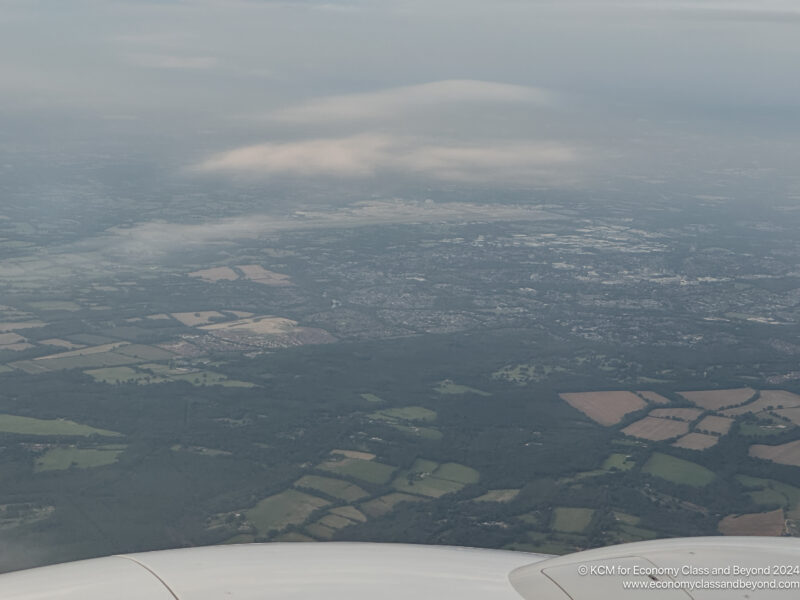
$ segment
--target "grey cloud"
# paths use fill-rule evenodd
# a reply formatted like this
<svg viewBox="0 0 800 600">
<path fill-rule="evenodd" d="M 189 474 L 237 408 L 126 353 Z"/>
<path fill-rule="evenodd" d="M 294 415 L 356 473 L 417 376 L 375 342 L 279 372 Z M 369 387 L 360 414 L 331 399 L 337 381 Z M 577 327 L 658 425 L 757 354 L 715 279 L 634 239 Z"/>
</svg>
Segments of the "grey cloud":
<svg viewBox="0 0 800 600">
<path fill-rule="evenodd" d="M 555 168 L 574 163 L 578 160 L 578 154 L 574 149 L 561 144 L 535 141 L 463 143 L 431 143 L 415 138 L 377 134 L 363 134 L 355 136 L 280 143 L 269 143 L 237 148 L 211 157 L 194 167 L 201 172 L 246 175 L 260 177 L 273 175 L 332 176 L 348 178 L 362 178 L 384 173 L 397 173 L 457 182 L 508 181 L 519 183 L 553 182 Z"/>
<path fill-rule="evenodd" d="M 448 106 L 467 103 L 471 104 L 484 103 L 506 104 L 511 103 L 552 104 L 554 95 L 550 92 L 531 87 L 475 80 L 445 80 L 416 85 L 405 86 L 373 92 L 334 96 L 315 100 L 273 112 L 269 117 L 281 121 L 306 123 L 348 120 L 373 120 L 392 119 L 400 113 L 407 113 L 422 109 L 441 109 Z"/>
</svg>

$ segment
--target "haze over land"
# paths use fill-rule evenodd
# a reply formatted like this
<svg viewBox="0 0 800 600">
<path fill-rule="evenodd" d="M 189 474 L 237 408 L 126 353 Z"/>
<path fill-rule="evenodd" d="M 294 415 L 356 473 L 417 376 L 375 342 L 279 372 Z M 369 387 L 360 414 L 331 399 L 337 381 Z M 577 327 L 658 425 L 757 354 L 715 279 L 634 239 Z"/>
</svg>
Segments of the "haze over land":
<svg viewBox="0 0 800 600">
<path fill-rule="evenodd" d="M 552 552 L 662 536 L 755 533 L 795 536 L 800 530 L 800 371 L 797 367 L 800 300 L 800 78 L 800 11 L 794 2 L 432 1 L 5 1 L 0 17 L 0 570 L 109 553 L 224 542 L 329 539 L 446 543 Z"/>
</svg>

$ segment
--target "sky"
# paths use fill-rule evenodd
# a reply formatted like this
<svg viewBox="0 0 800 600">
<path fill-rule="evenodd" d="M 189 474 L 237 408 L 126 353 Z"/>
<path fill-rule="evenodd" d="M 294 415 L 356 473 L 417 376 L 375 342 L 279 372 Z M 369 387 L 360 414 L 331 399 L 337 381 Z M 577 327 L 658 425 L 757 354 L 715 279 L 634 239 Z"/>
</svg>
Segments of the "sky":
<svg viewBox="0 0 800 600">
<path fill-rule="evenodd" d="M 432 186 L 487 186 L 495 189 L 590 188 L 628 177 L 663 182 L 689 177 L 709 180 L 734 173 L 771 173 L 790 182 L 800 153 L 800 6 L 796 1 L 546 0 L 295 0 L 0 0 L 0 159 L 7 175 L 33 156 L 82 157 L 144 155 L 186 181 L 223 181 L 232 185 L 314 180 L 364 184 L 384 178 L 427 182 Z"/>
</svg>

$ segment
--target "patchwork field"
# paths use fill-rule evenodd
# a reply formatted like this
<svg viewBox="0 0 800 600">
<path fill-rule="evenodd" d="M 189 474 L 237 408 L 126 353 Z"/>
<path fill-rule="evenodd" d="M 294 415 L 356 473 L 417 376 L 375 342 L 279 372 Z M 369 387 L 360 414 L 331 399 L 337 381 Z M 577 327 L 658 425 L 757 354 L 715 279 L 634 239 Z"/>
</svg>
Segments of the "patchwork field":
<svg viewBox="0 0 800 600">
<path fill-rule="evenodd" d="M 736 416 L 748 413 L 758 414 L 765 411 L 772 410 L 787 409 L 800 407 L 800 396 L 792 393 L 780 390 L 765 390 L 760 392 L 759 397 L 755 401 L 745 405 L 723 411 L 723 414 L 729 416 Z"/>
<path fill-rule="evenodd" d="M 236 268 L 243 274 L 244 278 L 254 282 L 266 285 L 279 286 L 283 286 L 292 285 L 289 276 L 284 274 L 274 272 L 265 269 L 259 265 L 237 265 Z"/>
<path fill-rule="evenodd" d="M 630 470 L 635 465 L 635 461 L 625 454 L 619 453 L 613 453 L 606 458 L 602 465 L 602 469 L 607 470 L 615 469 L 623 471 Z"/>
<path fill-rule="evenodd" d="M 329 511 L 332 514 L 344 517 L 349 520 L 355 522 L 365 522 L 367 519 L 365 515 L 355 507 L 349 506 L 344 506 L 340 507 L 334 508 Z"/>
<path fill-rule="evenodd" d="M 752 490 L 749 494 L 754 501 L 761 504 L 778 504 L 790 512 L 795 511 L 800 507 L 800 488 L 771 479 L 765 479 L 742 475 L 737 475 L 736 479 L 747 488 Z"/>
<path fill-rule="evenodd" d="M 695 432 L 692 432 L 675 441 L 672 446 L 694 450 L 704 450 L 717 444 L 719 440 L 718 436 L 709 435 Z"/>
<path fill-rule="evenodd" d="M 709 415 L 701 420 L 696 426 L 695 429 L 700 432 L 708 432 L 723 435 L 728 433 L 734 421 L 734 419 L 711 415 Z"/>
<path fill-rule="evenodd" d="M 385 423 L 397 430 L 412 436 L 435 440 L 441 439 L 442 435 L 440 431 L 433 427 L 429 427 L 419 426 L 414 423 L 420 422 L 429 423 L 435 420 L 437 416 L 436 412 L 423 407 L 413 406 L 408 407 L 404 407 L 384 409 L 370 414 L 369 418 Z"/>
<path fill-rule="evenodd" d="M 159 348 L 122 342 L 111 342 L 66 351 L 35 358 L 31 360 L 17 361 L 9 364 L 14 368 L 33 374 L 49 371 L 80 368 L 85 369 L 120 366 L 133 364 L 148 360 L 165 360 L 175 355 Z"/>
<path fill-rule="evenodd" d="M 619 423 L 627 414 L 640 410 L 648 405 L 643 399 L 631 392 L 623 391 L 612 391 L 610 392 L 596 392 L 564 393 L 558 394 L 562 399 L 591 419 L 602 425 L 609 426 Z"/>
<path fill-rule="evenodd" d="M 657 418 L 649 416 L 635 422 L 621 431 L 627 435 L 653 441 L 661 441 L 682 435 L 688 432 L 689 428 L 688 423 L 671 419 Z"/>
<path fill-rule="evenodd" d="M 35 320 L 29 321 L 18 321 L 0 322 L 0 332 L 5 332 L 14 331 L 22 329 L 35 328 L 40 328 L 46 326 L 46 322 Z"/>
<path fill-rule="evenodd" d="M 415 406 L 407 406 L 409 407 L 390 408 L 381 410 L 370 414 L 371 418 L 390 422 L 400 420 L 433 422 L 437 417 L 437 412 L 423 407 Z"/>
<path fill-rule="evenodd" d="M 297 322 L 286 318 L 270 316 L 257 316 L 230 321 L 211 324 L 203 324 L 200 328 L 207 331 L 219 332 L 224 331 L 240 331 L 263 335 L 287 333 L 297 327 Z"/>
<path fill-rule="evenodd" d="M 764 513 L 757 513 L 738 515 L 730 515 L 721 520 L 718 526 L 719 531 L 724 535 L 753 536 L 779 536 L 783 533 L 785 525 L 784 515 L 782 509 L 777 509 L 772 511 Z"/>
<path fill-rule="evenodd" d="M 660 409 L 656 409 L 650 412 L 648 416 L 663 418 L 677 419 L 688 422 L 695 421 L 703 412 L 702 410 L 693 408 L 662 408 Z"/>
<path fill-rule="evenodd" d="M 280 530 L 291 524 L 300 524 L 307 520 L 311 513 L 330 504 L 331 503 L 323 499 L 297 490 L 290 489 L 264 499 L 252 508 L 244 512 L 246 518 L 257 530 L 261 535 L 265 535 L 272 530 Z"/>
<path fill-rule="evenodd" d="M 361 510 L 367 515 L 371 517 L 378 517 L 389 513 L 399 504 L 403 502 L 414 502 L 425 501 L 423 497 L 403 493 L 395 492 L 377 498 L 360 505 Z"/>
<path fill-rule="evenodd" d="M 228 319 L 223 314 L 217 311 L 199 311 L 197 312 L 181 312 L 171 313 L 171 316 L 188 327 L 194 327 L 208 324 L 220 320 Z"/>
<path fill-rule="evenodd" d="M 359 500 L 368 496 L 367 492 L 358 486 L 349 482 L 338 479 L 313 475 L 306 475 L 295 482 L 294 486 L 300 488 L 306 488 L 322 492 L 326 495 L 340 499 L 349 503 Z"/>
<path fill-rule="evenodd" d="M 109 437 L 119 437 L 120 433 L 92 427 L 63 419 L 46 420 L 6 414 L 0 414 L 0 432 L 24 435 L 43 436 L 86 436 L 97 435 Z"/>
<path fill-rule="evenodd" d="M 336 455 L 340 455 L 349 458 L 369 461 L 375 459 L 376 455 L 371 453 L 359 451 L 351 450 L 334 449 L 329 454 Z"/>
<path fill-rule="evenodd" d="M 65 446 L 50 449 L 36 459 L 34 466 L 34 471 L 38 472 L 56 470 L 64 470 L 70 468 L 90 468 L 113 464 L 124 450 L 124 446 L 112 446 L 92 448 L 78 448 L 74 446 Z"/>
<path fill-rule="evenodd" d="M 461 385 L 454 382 L 451 380 L 447 379 L 438 383 L 433 389 L 438 393 L 446 395 L 451 395 L 474 394 L 487 397 L 492 395 L 484 391 L 471 387 L 465 385 Z"/>
<path fill-rule="evenodd" d="M 679 394 L 694 404 L 707 410 L 719 410 L 725 407 L 731 407 L 738 406 L 748 401 L 756 394 L 756 390 L 748 387 L 743 388 L 720 390 L 691 391 L 679 392 Z"/>
<path fill-rule="evenodd" d="M 170 380 L 148 373 L 139 371 L 129 367 L 123 366 L 100 369 L 96 369 L 84 371 L 87 375 L 89 375 L 99 382 L 111 384 L 126 383 L 134 383 L 142 385 L 154 383 L 162 383 Z"/>
<path fill-rule="evenodd" d="M 712 482 L 715 477 L 714 473 L 698 464 L 661 453 L 654 453 L 643 467 L 641 471 L 677 484 L 696 486 L 705 486 Z"/>
<path fill-rule="evenodd" d="M 671 403 L 669 399 L 655 392 L 651 391 L 637 391 L 636 393 L 648 401 L 655 404 L 667 404 Z"/>
<path fill-rule="evenodd" d="M 749 450 L 749 455 L 781 464 L 796 466 L 800 466 L 800 440 L 774 446 L 768 445 L 752 445 Z"/>
<path fill-rule="evenodd" d="M 356 458 L 344 457 L 340 455 L 335 455 L 331 458 L 316 466 L 316 468 L 336 474 L 350 477 L 378 485 L 387 484 L 397 467 L 387 465 L 371 460 L 364 460 Z"/>
<path fill-rule="evenodd" d="M 591 522 L 595 512 L 593 509 L 585 508 L 556 507 L 554 510 L 552 528 L 557 531 L 569 533 L 580 533 L 584 532 Z"/>
<path fill-rule="evenodd" d="M 421 459 L 417 459 L 410 469 L 399 472 L 392 484 L 394 488 L 401 492 L 426 496 L 437 498 L 449 493 L 459 491 L 468 484 L 475 483 L 479 480 L 479 473 L 469 467 L 455 463 L 447 463 L 440 465 L 432 461 Z"/>
</svg>

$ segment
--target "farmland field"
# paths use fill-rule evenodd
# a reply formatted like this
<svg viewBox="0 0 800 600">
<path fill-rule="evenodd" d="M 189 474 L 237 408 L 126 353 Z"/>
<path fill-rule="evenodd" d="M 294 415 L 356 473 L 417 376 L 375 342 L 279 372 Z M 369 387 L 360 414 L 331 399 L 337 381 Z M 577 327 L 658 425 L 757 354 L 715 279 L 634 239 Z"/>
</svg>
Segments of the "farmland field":
<svg viewBox="0 0 800 600">
<path fill-rule="evenodd" d="M 720 390 L 691 391 L 679 392 L 679 394 L 694 404 L 705 409 L 715 411 L 725 407 L 738 406 L 746 402 L 756 394 L 756 390 L 748 387 L 743 388 Z"/>
<path fill-rule="evenodd" d="M 99 435 L 109 437 L 116 437 L 122 435 L 116 432 L 92 427 L 67 420 L 62 419 L 46 420 L 6 414 L 0 414 L 0 432 L 39 436 L 84 436 Z"/>
<path fill-rule="evenodd" d="M 294 483 L 295 487 L 306 488 L 319 491 L 327 495 L 349 502 L 353 502 L 369 495 L 366 491 L 356 485 L 346 481 L 326 477 L 311 475 L 305 475 Z"/>
<path fill-rule="evenodd" d="M 239 279 L 239 275 L 229 267 L 215 267 L 213 268 L 204 269 L 188 273 L 189 277 L 195 277 L 211 283 L 223 280 L 235 280 Z"/>
<path fill-rule="evenodd" d="M 440 382 L 434 387 L 435 391 L 441 394 L 450 395 L 473 394 L 489 397 L 491 394 L 475 388 L 458 384 L 448 379 Z"/>
<path fill-rule="evenodd" d="M 622 391 L 612 391 L 610 392 L 597 392 L 563 393 L 559 394 L 562 399 L 591 419 L 602 425 L 609 426 L 619 423 L 628 413 L 640 410 L 646 406 L 646 402 L 632 392 Z"/>
<path fill-rule="evenodd" d="M 663 408 L 659 409 L 656 409 L 650 412 L 649 416 L 661 418 L 672 418 L 684 421 L 691 422 L 701 415 L 703 411 L 699 409 L 691 408 Z"/>
<path fill-rule="evenodd" d="M 320 464 L 317 468 L 333 473 L 350 477 L 378 485 L 387 483 L 396 469 L 397 468 L 370 460 L 364 460 L 344 457 L 346 458 L 330 459 Z"/>
<path fill-rule="evenodd" d="M 366 514 L 372 517 L 376 517 L 384 515 L 392 511 L 397 504 L 404 502 L 417 502 L 425 500 L 423 497 L 403 493 L 395 492 L 377 498 L 360 505 L 361 510 Z"/>
<path fill-rule="evenodd" d="M 120 383 L 135 383 L 139 384 L 162 383 L 169 380 L 147 373 L 143 373 L 130 367 L 122 366 L 118 367 L 113 367 L 83 371 L 99 382 L 111 384 Z"/>
<path fill-rule="evenodd" d="M 478 471 L 467 466 L 455 463 L 444 463 L 433 471 L 433 476 L 437 478 L 453 481 L 459 483 L 468 484 L 477 483 L 480 477 Z"/>
<path fill-rule="evenodd" d="M 684 448 L 694 450 L 704 450 L 717 444 L 719 440 L 719 437 L 695 432 L 692 432 L 675 441 L 672 445 L 676 447 Z"/>
<path fill-rule="evenodd" d="M 720 532 L 725 535 L 754 536 L 778 536 L 783 533 L 785 524 L 783 510 L 777 509 L 772 511 L 764 513 L 757 513 L 738 515 L 730 515 L 721 520 L 718 527 Z"/>
<path fill-rule="evenodd" d="M 437 498 L 446 494 L 458 491 L 464 487 L 461 483 L 440 479 L 430 476 L 418 478 L 413 477 L 413 472 L 401 471 L 391 485 L 400 492 Z"/>
<path fill-rule="evenodd" d="M 728 433 L 734 420 L 729 418 L 710 415 L 701 420 L 695 427 L 698 431 L 706 431 L 723 435 Z"/>
<path fill-rule="evenodd" d="M 615 469 L 624 471 L 629 470 L 635 465 L 635 461 L 631 459 L 628 455 L 620 453 L 613 453 L 605 459 L 602 465 L 602 470 L 608 470 Z"/>
<path fill-rule="evenodd" d="M 715 477 L 713 472 L 695 463 L 660 453 L 654 453 L 641 470 L 644 472 L 677 484 L 696 486 L 704 486 L 712 482 Z"/>
<path fill-rule="evenodd" d="M 689 427 L 686 422 L 648 416 L 633 423 L 621 431 L 627 435 L 653 441 L 661 441 L 682 435 L 688 432 Z"/>
<path fill-rule="evenodd" d="M 409 407 L 391 408 L 384 409 L 371 414 L 370 417 L 381 420 L 392 421 L 396 420 L 419 421 L 431 422 L 436 420 L 437 414 L 435 411 L 425 408 L 417 406 L 407 406 Z"/>
<path fill-rule="evenodd" d="M 553 522 L 552 528 L 558 531 L 572 533 L 581 533 L 587 528 L 591 521 L 595 511 L 593 509 L 585 508 L 556 507 L 554 511 Z"/>
<path fill-rule="evenodd" d="M 667 398 L 655 392 L 651 391 L 637 391 L 636 393 L 644 398 L 650 402 L 656 404 L 670 404 L 671 401 Z"/>
<path fill-rule="evenodd" d="M 245 511 L 244 513 L 248 521 L 263 535 L 272 530 L 280 530 L 291 524 L 299 524 L 305 521 L 312 512 L 331 503 L 319 497 L 295 490 L 290 489 L 264 499 L 252 508 Z"/>
<path fill-rule="evenodd" d="M 774 446 L 768 445 L 754 445 L 750 447 L 749 452 L 750 456 L 760 458 L 782 464 L 796 466 L 800 466 L 800 440 Z"/>
<path fill-rule="evenodd" d="M 114 447 L 109 449 L 103 448 L 77 448 L 73 446 L 50 448 L 42 455 L 36 459 L 34 468 L 36 472 L 55 470 L 63 470 L 71 467 L 80 468 L 90 468 L 113 464 L 124 450 Z"/>
<path fill-rule="evenodd" d="M 736 416 L 748 413 L 757 414 L 764 411 L 776 409 L 788 409 L 800 407 L 800 396 L 780 390 L 765 390 L 760 393 L 759 398 L 754 402 L 741 406 L 723 411 L 723 414 L 730 416 Z"/>
<path fill-rule="evenodd" d="M 367 520 L 365 515 L 355 507 L 349 506 L 341 506 L 343 507 L 332 508 L 329 512 L 355 522 L 363 522 Z"/>
<path fill-rule="evenodd" d="M 185 325 L 191 327 L 209 324 L 217 320 L 222 320 L 226 318 L 224 315 L 217 311 L 200 311 L 196 312 L 185 312 L 171 313 L 171 316 Z"/>
</svg>

